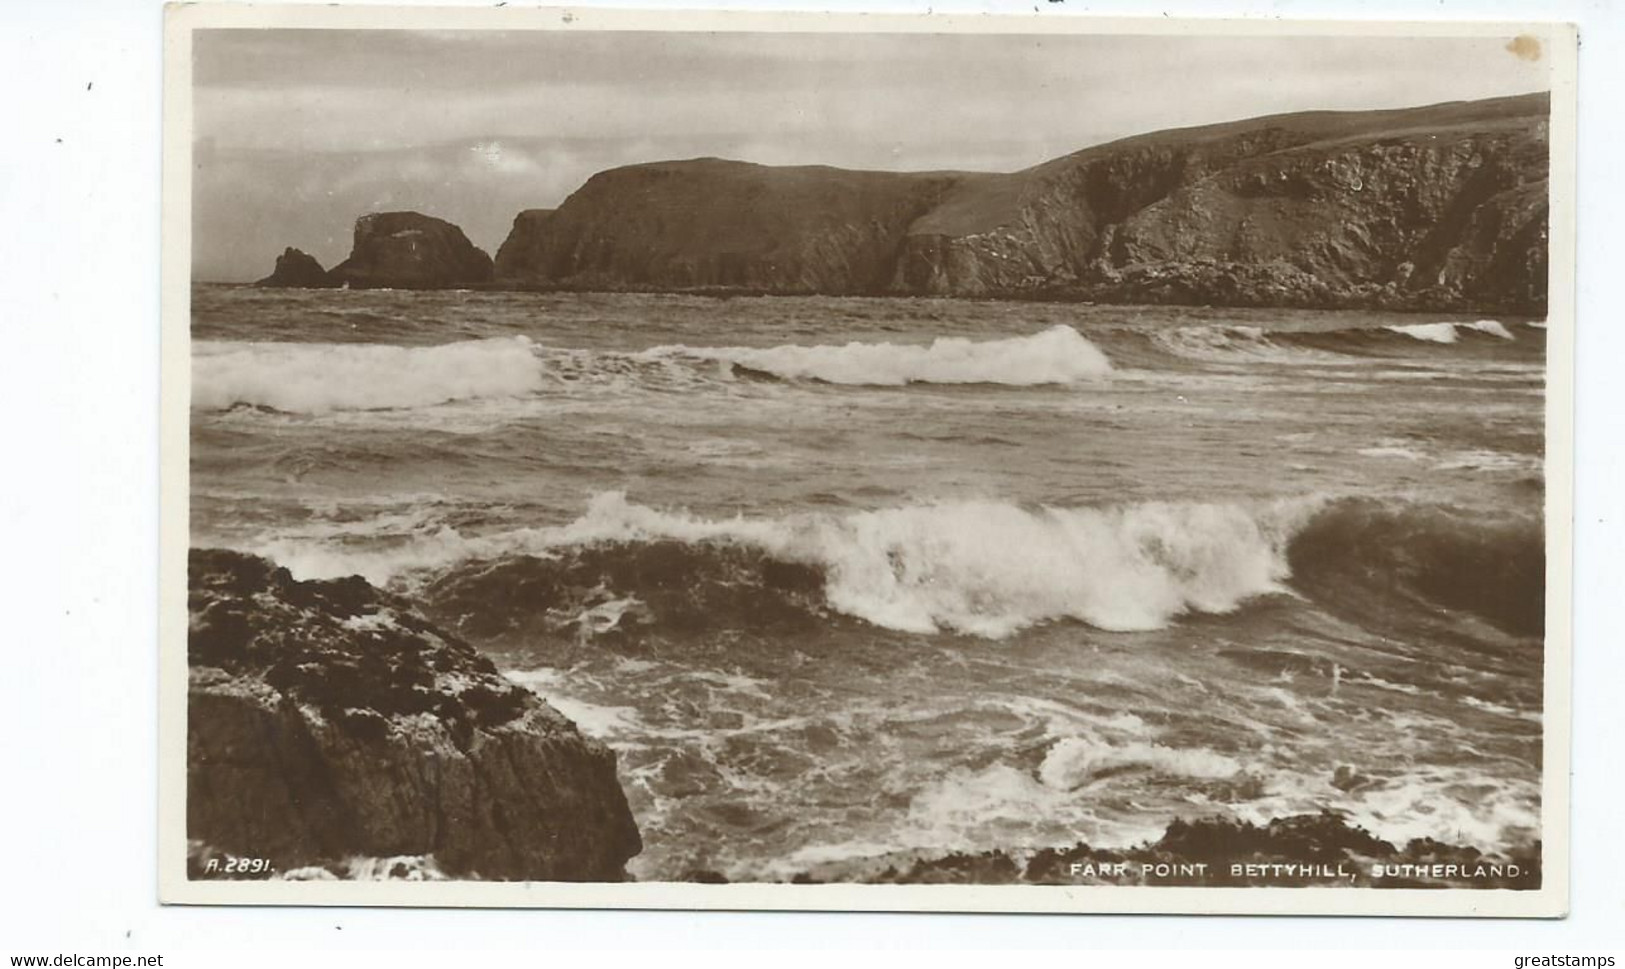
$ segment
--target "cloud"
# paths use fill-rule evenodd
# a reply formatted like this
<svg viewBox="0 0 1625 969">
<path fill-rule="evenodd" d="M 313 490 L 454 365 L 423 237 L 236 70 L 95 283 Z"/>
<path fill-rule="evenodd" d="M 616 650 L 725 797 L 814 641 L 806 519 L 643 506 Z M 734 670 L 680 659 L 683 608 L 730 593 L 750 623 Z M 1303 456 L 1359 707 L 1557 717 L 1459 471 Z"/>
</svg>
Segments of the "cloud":
<svg viewBox="0 0 1625 969">
<path fill-rule="evenodd" d="M 595 171 L 635 162 L 713 155 L 774 164 L 827 164 L 853 168 L 1016 170 L 1097 143 L 1141 132 L 1299 110 L 1395 107 L 1525 92 L 1547 88 L 1548 63 L 1508 55 L 1508 38 L 1418 38 L 861 34 L 756 34 L 545 31 L 487 32 L 231 30 L 198 32 L 195 39 L 195 134 L 213 161 L 198 175 L 199 247 L 213 273 L 239 279 L 263 272 L 281 246 L 347 238 L 357 205 L 414 204 L 464 225 L 476 242 L 494 249 L 518 207 L 553 207 Z M 296 216 L 283 209 L 315 199 L 316 212 Z"/>
</svg>

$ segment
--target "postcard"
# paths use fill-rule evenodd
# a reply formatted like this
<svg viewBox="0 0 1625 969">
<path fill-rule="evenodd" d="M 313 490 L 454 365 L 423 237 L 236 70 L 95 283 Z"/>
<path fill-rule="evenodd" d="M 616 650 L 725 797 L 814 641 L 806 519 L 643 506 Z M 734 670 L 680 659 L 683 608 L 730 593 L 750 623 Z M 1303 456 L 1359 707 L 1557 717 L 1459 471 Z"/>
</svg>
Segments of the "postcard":
<svg viewBox="0 0 1625 969">
<path fill-rule="evenodd" d="M 172 903 L 1561 916 L 1566 911 L 1576 31 L 1568 24 L 1107 19 L 1042 13 L 976 16 L 193 4 L 167 10 L 161 898 Z"/>
</svg>

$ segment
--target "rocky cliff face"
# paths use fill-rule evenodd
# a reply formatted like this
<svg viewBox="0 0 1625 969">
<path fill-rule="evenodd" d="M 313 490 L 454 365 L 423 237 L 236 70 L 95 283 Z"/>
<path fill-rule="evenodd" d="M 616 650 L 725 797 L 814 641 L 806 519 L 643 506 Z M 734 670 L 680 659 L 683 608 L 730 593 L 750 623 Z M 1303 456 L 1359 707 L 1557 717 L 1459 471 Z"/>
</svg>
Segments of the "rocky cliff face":
<svg viewBox="0 0 1625 969">
<path fill-rule="evenodd" d="M 896 254 L 910 226 L 945 190 L 966 176 L 845 171 L 826 167 L 776 168 L 713 158 L 632 166 L 598 173 L 547 218 L 520 218 L 501 251 L 498 280 L 509 283 L 565 283 L 590 287 L 671 289 L 715 286 L 792 293 L 877 291 L 885 287 Z"/>
<path fill-rule="evenodd" d="M 509 234 L 499 249 L 494 261 L 494 275 L 499 278 L 522 278 L 529 273 L 528 267 L 546 262 L 549 258 L 546 245 L 548 225 L 555 210 L 551 209 L 529 209 L 520 212 L 515 218 Z"/>
<path fill-rule="evenodd" d="M 411 211 L 366 214 L 356 221 L 351 255 L 328 274 L 335 284 L 346 284 L 354 288 L 386 288 L 421 289 L 469 287 L 489 282 L 492 275 L 492 261 L 486 253 L 472 245 L 459 227 L 445 221 Z"/>
<path fill-rule="evenodd" d="M 1250 305 L 1369 305 L 1543 312 L 1546 286 L 1547 96 L 1533 95 L 1393 111 L 1297 114 L 1145 135 L 1089 149 L 1010 175 L 865 173 L 825 168 L 774 168 L 708 159 L 635 166 L 598 174 L 546 219 L 521 216 L 503 249 L 501 282 L 620 288 L 728 287 L 786 292 L 1033 296 Z"/>
<path fill-rule="evenodd" d="M 337 285 L 314 257 L 290 246 L 277 259 L 272 274 L 256 282 L 255 286 L 273 288 L 330 288 Z"/>
<path fill-rule="evenodd" d="M 538 698 L 501 677 L 487 658 L 418 615 L 408 602 L 373 588 L 360 578 L 301 583 L 267 560 L 222 550 L 192 551 L 189 588 L 188 835 L 200 859 L 212 852 L 270 860 L 277 873 L 353 871 L 365 859 L 414 858 L 413 867 L 454 877 L 517 880 L 618 880 L 642 843 L 615 774 L 615 756 Z"/>
</svg>

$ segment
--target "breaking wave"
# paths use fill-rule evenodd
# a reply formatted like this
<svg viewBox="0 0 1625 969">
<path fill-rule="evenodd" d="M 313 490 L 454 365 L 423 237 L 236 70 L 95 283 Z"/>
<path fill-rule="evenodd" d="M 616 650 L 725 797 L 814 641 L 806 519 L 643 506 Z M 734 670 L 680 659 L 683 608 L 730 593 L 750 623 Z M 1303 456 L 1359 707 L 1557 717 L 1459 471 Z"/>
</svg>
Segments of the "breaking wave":
<svg viewBox="0 0 1625 969">
<path fill-rule="evenodd" d="M 543 371 L 528 339 L 521 337 L 473 340 L 435 346 L 415 347 L 363 344 L 328 344 L 197 341 L 194 346 L 192 406 L 200 409 L 219 410 L 245 405 L 295 413 L 319 414 L 337 410 L 367 410 L 421 407 L 474 398 L 523 397 L 543 388 Z"/>
<path fill-rule="evenodd" d="M 1401 609 L 1463 609 L 1517 634 L 1538 633 L 1544 594 L 1544 552 L 1539 522 L 1495 522 L 1433 506 L 1362 499 L 1309 498 L 1257 503 L 1144 503 L 1104 507 L 1028 508 L 1000 502 L 942 502 L 839 515 L 806 514 L 783 518 L 709 519 L 637 505 L 615 491 L 596 496 L 583 516 L 567 525 L 471 537 L 443 529 L 369 558 L 285 545 L 262 549 L 300 574 L 333 575 L 362 570 L 375 582 L 397 577 L 419 584 L 440 613 L 461 617 L 469 634 L 490 635 L 516 630 L 587 635 L 651 624 L 670 631 L 812 623 L 832 613 L 910 634 L 957 633 L 997 639 L 1045 622 L 1070 619 L 1109 631 L 1150 630 L 1191 614 L 1226 614 L 1261 596 L 1294 592 L 1357 616 Z"/>
<path fill-rule="evenodd" d="M 590 384 L 684 391 L 701 385 L 745 381 L 806 381 L 845 386 L 897 387 L 913 384 L 981 384 L 1019 387 L 1066 385 L 1111 376 L 1115 367 L 1105 351 L 1070 326 L 1058 325 L 1031 335 L 981 341 L 945 336 L 927 344 L 865 343 L 755 347 L 697 347 L 675 344 L 634 352 L 547 347 L 520 335 L 414 347 L 371 344 L 202 341 L 194 342 L 193 407 L 207 411 L 249 407 L 299 414 L 419 408 L 479 399 L 527 398 L 557 388 Z M 1327 366 L 1352 364 L 1362 357 L 1405 355 L 1425 346 L 1441 347 L 1473 340 L 1476 345 L 1520 346 L 1513 333 L 1496 320 L 1354 328 L 1320 332 L 1276 331 L 1241 325 L 1182 326 L 1151 332 L 1107 328 L 1097 334 L 1112 354 L 1157 367 L 1157 358 L 1219 363 L 1269 363 Z M 1538 352 L 1540 340 L 1527 340 L 1530 352 Z"/>
<path fill-rule="evenodd" d="M 1159 349 L 1185 359 L 1226 363 L 1255 361 L 1268 363 L 1333 365 L 1338 364 L 1351 364 L 1355 361 L 1335 353 L 1291 344 L 1289 334 L 1270 334 L 1261 327 L 1238 325 L 1204 325 L 1177 327 L 1156 332 L 1151 338 L 1152 344 Z"/>
<path fill-rule="evenodd" d="M 1368 618 L 1375 610 L 1412 604 L 1465 611 L 1517 634 L 1538 635 L 1544 627 L 1545 583 L 1544 532 L 1538 519 L 1492 520 L 1446 507 L 1414 505 L 1392 506 L 1373 499 L 1348 499 L 1332 504 L 1308 521 L 1295 537 L 1287 553 L 1294 586 L 1324 606 L 1353 618 Z"/>
<path fill-rule="evenodd" d="M 835 384 L 893 386 L 914 383 L 957 384 L 985 383 L 1018 386 L 1069 383 L 1110 373 L 1113 367 L 1105 355 L 1072 327 L 1058 325 L 1033 335 L 978 342 L 963 338 L 939 338 L 927 345 L 853 342 L 843 345 L 787 345 L 761 349 L 740 347 L 713 348 L 663 347 L 647 353 L 675 352 L 703 359 L 719 360 L 754 371 L 788 379 L 812 379 Z"/>
<path fill-rule="evenodd" d="M 1521 346 L 1517 336 L 1503 323 L 1491 319 L 1466 322 L 1441 322 L 1360 327 L 1315 331 L 1269 330 L 1259 326 L 1215 324 L 1171 327 L 1151 333 L 1147 339 L 1154 350 L 1183 359 L 1222 363 L 1244 363 L 1251 362 L 1326 366 L 1356 364 L 1361 358 L 1407 356 L 1431 347 L 1461 346 L 1492 350 Z M 1540 341 L 1531 339 L 1526 352 L 1539 352 Z"/>
<path fill-rule="evenodd" d="M 474 399 L 529 397 L 556 385 L 598 382 L 680 389 L 701 383 L 739 379 L 806 380 L 845 385 L 898 386 L 915 383 L 1033 385 L 1066 384 L 1111 373 L 1112 366 L 1104 354 L 1069 326 L 1058 326 L 1034 335 L 979 342 L 961 338 L 940 338 L 929 344 L 856 343 L 811 346 L 787 345 L 768 348 L 662 346 L 634 353 L 545 347 L 523 337 L 479 339 L 426 347 L 356 344 L 199 341 L 194 344 L 193 406 L 206 411 L 245 406 L 302 414 L 423 407 Z"/>
<path fill-rule="evenodd" d="M 1398 325 L 1385 327 L 1389 331 L 1402 334 L 1413 339 L 1436 343 L 1451 344 L 1456 343 L 1464 331 L 1484 334 L 1504 340 L 1510 341 L 1515 339 L 1514 335 L 1500 322 L 1492 320 L 1480 320 L 1475 322 Z"/>
</svg>

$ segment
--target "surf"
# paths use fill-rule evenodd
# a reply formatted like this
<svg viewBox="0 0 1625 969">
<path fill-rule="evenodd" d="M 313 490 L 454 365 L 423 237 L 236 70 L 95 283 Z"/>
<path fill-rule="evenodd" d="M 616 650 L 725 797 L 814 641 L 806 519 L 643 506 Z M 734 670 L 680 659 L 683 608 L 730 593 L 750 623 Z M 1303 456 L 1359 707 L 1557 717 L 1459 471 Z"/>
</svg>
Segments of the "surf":
<svg viewBox="0 0 1625 969">
<path fill-rule="evenodd" d="M 1135 356 L 1149 350 L 1157 358 L 1224 364 L 1263 364 L 1313 366 L 1350 366 L 1372 358 L 1391 359 L 1446 352 L 1526 355 L 1541 352 L 1541 327 L 1531 326 L 1531 339 L 1523 340 L 1500 320 L 1482 320 L 1358 326 L 1319 330 L 1271 329 L 1254 325 L 1217 323 L 1166 327 L 1150 331 L 1112 330 L 1102 336 L 1109 350 L 1120 342 L 1130 346 L 1137 341 L 1144 347 Z"/>
<path fill-rule="evenodd" d="M 205 411 L 247 406 L 295 414 L 322 414 L 339 411 L 413 408 L 479 398 L 510 398 L 531 395 L 544 387 L 544 373 L 527 337 L 465 340 L 436 346 L 405 347 L 392 345 L 203 341 L 194 343 L 192 406 Z"/>
<path fill-rule="evenodd" d="M 745 374 L 766 374 L 789 380 L 813 380 L 831 384 L 873 386 L 900 386 L 910 384 L 999 384 L 1013 386 L 1067 384 L 1111 374 L 1113 367 L 1106 354 L 1070 326 L 1057 325 L 1032 335 L 980 341 L 959 337 L 940 337 L 927 344 L 866 343 L 852 342 L 842 345 L 782 345 L 768 348 L 664 346 L 646 352 L 644 356 L 673 355 L 724 362 Z"/>
<path fill-rule="evenodd" d="M 276 543 L 260 548 L 306 578 L 361 572 L 374 582 L 411 581 L 442 607 L 492 635 L 515 623 L 561 634 L 605 629 L 808 628 L 832 615 L 903 633 L 968 635 L 997 641 L 1046 622 L 1075 621 L 1108 632 L 1155 631 L 1189 616 L 1229 614 L 1270 595 L 1304 596 L 1356 621 L 1398 610 L 1429 615 L 1442 608 L 1465 611 L 1518 636 L 1539 634 L 1544 593 L 1544 547 L 1538 521 L 1497 521 L 1410 501 L 1316 496 L 1255 502 L 1143 502 L 1105 506 L 1027 507 L 996 501 L 943 501 L 847 513 L 713 519 L 636 504 L 619 491 L 596 495 L 582 516 L 566 524 L 467 537 L 444 525 L 382 550 L 358 551 L 325 542 Z"/>
</svg>

